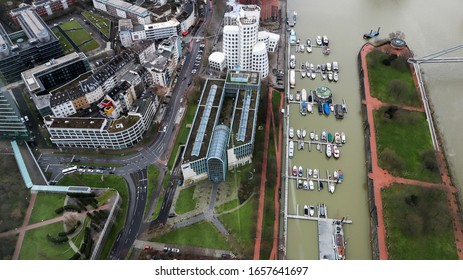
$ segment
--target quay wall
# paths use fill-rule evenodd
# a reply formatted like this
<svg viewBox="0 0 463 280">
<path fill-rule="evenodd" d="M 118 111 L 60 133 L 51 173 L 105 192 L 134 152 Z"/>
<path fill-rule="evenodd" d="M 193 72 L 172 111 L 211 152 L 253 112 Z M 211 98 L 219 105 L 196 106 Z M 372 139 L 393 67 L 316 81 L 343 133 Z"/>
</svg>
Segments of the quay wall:
<svg viewBox="0 0 463 280">
<path fill-rule="evenodd" d="M 380 258 L 378 238 L 378 217 L 377 210 L 375 202 L 374 185 L 374 181 L 368 177 L 368 173 L 372 172 L 372 167 L 370 141 L 370 125 L 368 121 L 367 108 L 365 103 L 366 97 L 365 98 L 364 77 L 364 72 L 362 66 L 361 55 L 361 51 L 365 45 L 361 49 L 358 55 L 359 76 L 360 88 L 361 99 L 362 103 L 361 105 L 363 121 L 364 135 L 365 152 L 366 158 L 367 176 L 368 198 L 369 205 L 370 227 L 371 240 L 372 260 L 379 260 Z"/>
</svg>

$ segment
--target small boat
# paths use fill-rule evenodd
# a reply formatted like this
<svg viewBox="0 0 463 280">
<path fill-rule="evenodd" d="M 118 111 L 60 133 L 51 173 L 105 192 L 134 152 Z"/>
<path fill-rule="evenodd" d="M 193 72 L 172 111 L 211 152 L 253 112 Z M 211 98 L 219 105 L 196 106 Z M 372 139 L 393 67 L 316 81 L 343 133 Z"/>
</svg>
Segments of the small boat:
<svg viewBox="0 0 463 280">
<path fill-rule="evenodd" d="M 307 180 L 304 180 L 303 183 L 303 188 L 304 190 L 308 190 L 309 189 Z"/>
<path fill-rule="evenodd" d="M 313 64 L 311 62 L 310 65 L 310 70 L 314 71 L 314 69 L 315 69 Z"/>
<path fill-rule="evenodd" d="M 319 204 L 318 209 L 318 214 L 319 218 L 327 218 L 327 210 L 325 204 Z"/>
<path fill-rule="evenodd" d="M 338 172 L 336 169 L 333 173 L 333 178 L 336 179 L 338 178 Z"/>
<path fill-rule="evenodd" d="M 307 46 L 311 46 L 311 41 L 312 40 L 308 39 L 306 41 Z"/>
<path fill-rule="evenodd" d="M 346 143 L 346 136 L 344 132 L 341 132 L 341 142 L 342 144 Z"/>
<path fill-rule="evenodd" d="M 335 189 L 335 184 L 331 182 L 330 184 L 329 182 L 329 188 L 328 189 L 330 193 L 334 193 Z"/>
<path fill-rule="evenodd" d="M 322 72 L 321 76 L 323 81 L 324 80 L 328 77 L 327 76 L 326 73 Z"/>
<path fill-rule="evenodd" d="M 314 215 L 315 211 L 315 207 L 313 205 L 309 205 L 309 215 L 312 217 Z"/>
<path fill-rule="evenodd" d="M 294 100 L 294 95 L 290 93 L 289 96 L 289 100 L 292 101 Z"/>
<path fill-rule="evenodd" d="M 305 70 L 301 70 L 301 78 L 305 78 L 307 75 L 307 71 Z"/>
<path fill-rule="evenodd" d="M 305 138 L 306 136 L 306 131 L 304 128 L 302 131 L 302 138 Z"/>
<path fill-rule="evenodd" d="M 294 154 L 294 144 L 293 140 L 290 140 L 289 145 L 288 154 L 290 158 L 292 158 Z"/>
<path fill-rule="evenodd" d="M 319 135 L 317 134 L 315 134 L 315 141 L 318 141 L 319 139 Z"/>
<path fill-rule="evenodd" d="M 312 80 L 316 78 L 316 73 L 313 71 L 311 71 L 311 78 Z"/>
<path fill-rule="evenodd" d="M 321 64 L 321 71 L 324 72 L 327 70 L 327 65 L 325 64 Z"/>
<path fill-rule="evenodd" d="M 318 178 L 318 169 L 314 169 L 313 172 L 313 178 L 316 178 L 314 179 Z"/>
<path fill-rule="evenodd" d="M 319 190 L 318 188 L 319 192 L 321 190 L 323 190 L 324 186 L 322 182 L 323 181 L 319 181 Z"/>
<path fill-rule="evenodd" d="M 296 44 L 299 45 L 300 43 L 300 39 L 297 39 Z"/>
<path fill-rule="evenodd" d="M 321 46 L 322 44 L 322 36 L 318 35 L 316 38 L 316 42 L 318 46 Z"/>
<path fill-rule="evenodd" d="M 311 180 L 309 180 L 309 190 L 314 190 L 314 182 Z"/>
<path fill-rule="evenodd" d="M 323 114 L 323 105 L 320 103 L 318 103 L 318 110 L 319 114 Z"/>
<path fill-rule="evenodd" d="M 330 107 L 328 103 L 324 103 L 323 106 L 323 108 L 325 115 L 329 115 L 331 111 Z"/>
<path fill-rule="evenodd" d="M 339 65 L 337 61 L 333 61 L 332 64 L 333 71 L 338 72 L 339 72 Z"/>
<path fill-rule="evenodd" d="M 336 132 L 335 135 L 334 140 L 336 144 L 341 144 L 341 137 L 339 132 Z"/>
<path fill-rule="evenodd" d="M 307 177 L 313 176 L 312 175 L 312 169 L 308 168 L 307 169 Z"/>
<path fill-rule="evenodd" d="M 303 170 L 302 166 L 299 166 L 298 173 L 299 177 L 302 177 L 303 175 Z"/>
<path fill-rule="evenodd" d="M 328 80 L 331 81 L 333 80 L 333 73 L 334 72 L 330 71 L 328 73 Z"/>
<path fill-rule="evenodd" d="M 327 139 L 327 136 L 326 131 L 322 131 L 321 137 L 321 141 L 325 141 L 326 143 Z"/>
<path fill-rule="evenodd" d="M 293 127 L 290 127 L 289 132 L 289 137 L 292 138 L 294 137 L 294 131 Z"/>
<path fill-rule="evenodd" d="M 320 143 L 317 143 L 317 146 L 316 148 L 319 152 L 321 150 L 321 146 Z"/>
<path fill-rule="evenodd" d="M 297 174 L 298 170 L 296 166 L 294 164 L 293 169 L 293 176 L 297 176 Z"/>
<path fill-rule="evenodd" d="M 340 152 L 337 146 L 338 145 L 333 145 L 333 156 L 335 159 L 339 159 L 340 155 Z"/>
<path fill-rule="evenodd" d="M 316 70 L 319 71 L 321 70 L 321 65 L 319 64 L 317 64 Z"/>
<path fill-rule="evenodd" d="M 307 110 L 309 113 L 313 113 L 312 104 L 311 103 L 307 103 Z"/>
<path fill-rule="evenodd" d="M 323 46 L 322 49 L 322 53 L 325 55 L 329 55 L 331 50 L 330 50 L 329 46 L 325 45 L 327 46 Z"/>
<path fill-rule="evenodd" d="M 337 182 L 340 183 L 342 182 L 343 178 L 343 174 L 342 170 L 338 170 L 338 178 Z"/>
<path fill-rule="evenodd" d="M 310 64 L 307 60 L 305 63 L 305 67 L 308 71 L 310 68 Z"/>
<path fill-rule="evenodd" d="M 332 70 L 332 66 L 330 62 L 329 61 L 326 65 L 326 69 L 327 71 L 331 71 Z"/>
<path fill-rule="evenodd" d="M 306 47 L 308 53 L 311 53 L 313 49 L 311 45 L 308 45 L 307 48 Z"/>
<path fill-rule="evenodd" d="M 299 150 L 303 150 L 304 148 L 304 141 L 303 140 L 299 140 L 298 143 L 298 148 Z"/>
<path fill-rule="evenodd" d="M 297 188 L 300 189 L 304 186 L 303 185 L 301 178 L 300 180 L 299 178 Z"/>
<path fill-rule="evenodd" d="M 309 214 L 309 209 L 308 205 L 304 205 L 304 216 L 308 216 Z"/>
<path fill-rule="evenodd" d="M 295 55 L 291 55 L 290 58 L 290 60 L 289 65 L 291 69 L 294 69 L 296 65 L 296 60 Z"/>
<path fill-rule="evenodd" d="M 334 111 L 334 104 L 332 103 L 330 103 L 330 109 L 333 113 Z"/>
<path fill-rule="evenodd" d="M 314 130 L 313 132 L 312 130 L 310 133 L 310 139 L 313 140 L 314 140 L 315 134 Z"/>
<path fill-rule="evenodd" d="M 326 155 L 329 159 L 332 155 L 332 151 L 331 144 L 327 144 L 326 147 Z"/>
<path fill-rule="evenodd" d="M 365 33 L 363 36 L 364 39 L 370 39 L 379 35 L 379 32 L 380 28 L 379 26 L 377 31 L 375 31 L 371 30 L 369 33 Z"/>
<path fill-rule="evenodd" d="M 296 101 L 300 101 L 301 97 L 301 95 L 298 91 L 296 94 L 295 100 L 296 98 Z"/>
<path fill-rule="evenodd" d="M 334 72 L 333 75 L 333 79 L 336 83 L 337 82 L 339 77 L 338 76 L 338 72 Z"/>
<path fill-rule="evenodd" d="M 329 45 L 329 40 L 327 36 L 325 35 L 323 36 L 322 37 L 322 44 L 326 46 Z"/>
<path fill-rule="evenodd" d="M 296 131 L 297 138 L 300 139 L 302 135 L 301 136 L 301 131 L 302 130 L 298 129 Z"/>
<path fill-rule="evenodd" d="M 332 142 L 333 141 L 333 137 L 331 133 L 328 133 L 328 134 L 327 138 L 328 142 Z"/>
<path fill-rule="evenodd" d="M 305 46 L 304 45 L 300 45 L 300 52 L 304 52 L 305 50 Z"/>
</svg>

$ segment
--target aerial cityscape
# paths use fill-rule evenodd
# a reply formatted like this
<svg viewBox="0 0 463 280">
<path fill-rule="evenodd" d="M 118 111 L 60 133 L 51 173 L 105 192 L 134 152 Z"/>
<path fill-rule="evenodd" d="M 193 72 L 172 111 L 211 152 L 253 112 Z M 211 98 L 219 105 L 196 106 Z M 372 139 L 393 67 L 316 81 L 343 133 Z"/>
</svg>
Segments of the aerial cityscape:
<svg viewBox="0 0 463 280">
<path fill-rule="evenodd" d="M 462 4 L 454 0 L 436 13 L 436 2 L 413 0 L 408 3 L 372 3 L 366 0 L 313 0 L 0 0 L 0 258 L 6 260 L 463 260 L 463 216 L 461 212 L 463 175 L 463 149 L 455 139 L 461 136 L 458 109 L 463 97 L 456 95 L 462 87 L 460 63 L 463 59 L 463 44 L 445 26 L 461 26 L 457 23 Z M 428 13 L 443 20 L 436 26 L 428 26 Z"/>
</svg>

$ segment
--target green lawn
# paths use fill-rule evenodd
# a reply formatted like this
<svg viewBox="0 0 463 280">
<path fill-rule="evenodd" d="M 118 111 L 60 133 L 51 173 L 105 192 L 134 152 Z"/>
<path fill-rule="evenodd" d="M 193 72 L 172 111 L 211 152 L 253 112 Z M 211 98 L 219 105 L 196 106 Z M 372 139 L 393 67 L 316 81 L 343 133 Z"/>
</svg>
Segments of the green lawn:
<svg viewBox="0 0 463 280">
<path fill-rule="evenodd" d="M 73 42 L 84 52 L 92 50 L 96 48 L 99 46 L 97 42 L 93 40 L 93 38 L 91 34 L 84 29 L 82 27 L 77 21 L 73 20 L 61 24 L 60 26 L 66 33 Z M 82 43 L 87 42 L 84 44 Z"/>
<path fill-rule="evenodd" d="M 122 177 L 115 175 L 106 175 L 84 174 L 71 174 L 65 176 L 59 181 L 58 185 L 62 184 L 67 185 L 78 185 L 95 187 L 104 188 L 108 187 L 114 189 L 118 191 L 121 197 L 122 201 L 121 207 L 116 217 L 116 220 L 112 228 L 108 238 L 105 244 L 102 252 L 99 259 L 106 259 L 118 234 L 124 227 L 126 218 L 128 201 L 128 189 L 126 181 Z M 100 179 L 103 178 L 103 181 Z"/>
<path fill-rule="evenodd" d="M 56 214 L 55 211 L 58 208 L 63 206 L 66 195 L 62 194 L 51 193 L 39 192 L 37 196 L 29 223 L 30 224 L 41 222 L 42 220 L 46 220 L 54 218 L 63 215 L 61 214 Z"/>
<path fill-rule="evenodd" d="M 383 64 L 383 60 L 389 57 L 389 55 L 380 51 L 373 51 L 367 55 L 368 71 L 371 93 L 371 95 L 386 103 L 398 104 L 402 104 L 410 106 L 419 107 L 421 106 L 420 100 L 413 81 L 413 77 L 408 64 L 405 58 L 398 58 L 391 62 L 391 65 L 387 66 Z M 391 80 L 401 81 L 403 87 L 399 94 L 395 91 L 391 91 Z"/>
<path fill-rule="evenodd" d="M 170 180 L 170 176 L 171 175 L 167 174 L 166 175 L 164 178 L 162 188 L 158 197 L 154 212 L 153 213 L 151 220 L 154 221 L 158 216 L 159 215 L 162 204 L 164 197 L 164 195 L 167 189 L 168 184 Z"/>
<path fill-rule="evenodd" d="M 70 258 L 74 253 L 67 242 L 58 245 L 53 243 L 46 238 L 47 234 L 57 237 L 58 233 L 63 231 L 63 222 L 58 222 L 49 225 L 27 231 L 22 245 L 21 251 L 19 255 L 19 259 L 24 260 L 66 260 Z"/>
<path fill-rule="evenodd" d="M 144 213 L 147 211 L 149 206 L 152 195 L 156 185 L 157 185 L 157 181 L 159 174 L 159 169 L 154 165 L 152 164 L 148 166 L 148 171 L 147 169 L 148 175 L 148 183 L 147 198 Z"/>
<path fill-rule="evenodd" d="M 175 207 L 175 212 L 178 214 L 183 214 L 191 211 L 195 209 L 197 205 L 197 201 L 193 196 L 196 188 L 197 187 L 193 185 L 186 188 L 180 191 Z"/>
<path fill-rule="evenodd" d="M 64 54 L 68 54 L 74 51 L 74 49 L 70 42 L 66 39 L 56 27 L 51 28 L 51 29 L 56 36 L 58 38 L 64 53 Z"/>
<path fill-rule="evenodd" d="M 256 196 L 246 202 L 241 208 L 234 212 L 222 215 L 218 217 L 219 219 L 227 229 L 233 236 L 241 245 L 244 250 L 244 254 L 247 258 L 252 257 L 254 246 L 257 215 L 257 211 L 258 201 Z"/>
<path fill-rule="evenodd" d="M 110 37 L 110 21 L 107 19 L 91 12 L 87 11 L 83 11 L 82 14 L 85 18 L 91 22 L 108 38 Z"/>
<path fill-rule="evenodd" d="M 415 179 L 423 181 L 440 182 L 441 178 L 437 169 L 432 170 L 425 168 L 422 154 L 427 151 L 432 151 L 433 147 L 425 113 L 398 109 L 394 114 L 392 119 L 384 117 L 387 108 L 382 108 L 374 112 L 376 134 L 379 162 L 380 166 L 385 168 L 390 171 L 393 175 L 411 179 Z M 393 151 L 398 157 L 399 164 L 393 164 L 390 157 L 386 157 L 386 151 Z M 434 154 L 433 158 L 435 162 Z"/>
<path fill-rule="evenodd" d="M 454 241 L 453 225 L 445 192 L 438 189 L 432 189 L 415 186 L 395 184 L 395 185 L 382 190 L 383 212 L 387 235 L 386 243 L 388 247 L 389 259 L 398 260 L 442 260 L 457 259 L 457 253 Z"/>
<path fill-rule="evenodd" d="M 164 243 L 184 245 L 191 246 L 208 248 L 221 249 L 227 250 L 231 249 L 225 238 L 223 236 L 210 222 L 206 221 L 201 221 L 201 222 L 182 228 L 178 229 L 156 238 L 152 241 Z"/>
<path fill-rule="evenodd" d="M 239 206 L 239 201 L 237 198 L 230 201 L 220 205 L 216 207 L 214 211 L 218 214 L 219 214 L 223 212 L 231 210 Z"/>
<path fill-rule="evenodd" d="M 85 229 L 88 225 L 90 221 L 91 220 L 87 217 L 85 217 L 85 219 L 81 226 L 78 228 L 78 232 L 76 234 L 72 239 L 72 240 L 77 247 L 80 248 L 80 246 L 84 238 L 85 234 Z"/>
</svg>

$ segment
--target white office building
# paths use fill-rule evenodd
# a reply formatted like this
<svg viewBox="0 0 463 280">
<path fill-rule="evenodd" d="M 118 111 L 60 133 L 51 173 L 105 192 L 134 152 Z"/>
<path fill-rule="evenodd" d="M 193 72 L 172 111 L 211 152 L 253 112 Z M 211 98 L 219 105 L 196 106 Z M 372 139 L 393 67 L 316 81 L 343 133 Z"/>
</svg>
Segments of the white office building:
<svg viewBox="0 0 463 280">
<path fill-rule="evenodd" d="M 252 52 L 252 70 L 260 72 L 260 74 L 261 78 L 265 78 L 268 74 L 269 70 L 269 66 L 267 50 L 266 46 L 264 42 L 258 42 L 258 43 L 254 45 Z"/>
<path fill-rule="evenodd" d="M 233 69 L 239 65 L 238 59 L 239 55 L 238 48 L 239 50 L 239 27 L 232 25 L 226 25 L 223 29 L 223 50 L 226 61 L 227 66 L 229 69 Z"/>
<path fill-rule="evenodd" d="M 258 41 L 260 42 L 264 42 L 266 46 L 268 52 L 274 52 L 277 50 L 279 39 L 280 39 L 280 35 L 273 33 L 265 31 L 262 31 L 258 32 Z"/>
<path fill-rule="evenodd" d="M 219 52 L 213 52 L 209 57 L 209 65 L 212 69 L 216 70 L 221 71 L 226 67 L 226 61 L 225 56 L 223 53 Z"/>
<path fill-rule="evenodd" d="M 252 70 L 252 51 L 254 46 L 257 42 L 257 38 L 259 25 L 260 9 L 257 5 L 247 5 L 241 7 L 240 12 L 240 17 L 237 23 L 240 31 L 239 36 L 238 54 L 239 60 L 239 65 L 240 69 L 245 70 Z"/>
</svg>

